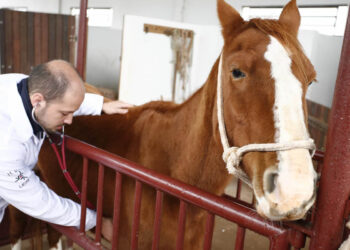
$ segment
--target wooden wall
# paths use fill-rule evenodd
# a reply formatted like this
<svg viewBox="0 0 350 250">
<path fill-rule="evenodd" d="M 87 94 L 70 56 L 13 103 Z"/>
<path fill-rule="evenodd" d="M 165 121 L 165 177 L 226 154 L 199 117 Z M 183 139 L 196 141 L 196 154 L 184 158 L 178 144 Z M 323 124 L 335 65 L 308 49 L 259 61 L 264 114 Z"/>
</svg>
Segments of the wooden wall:
<svg viewBox="0 0 350 250">
<path fill-rule="evenodd" d="M 310 136 L 314 139 L 317 149 L 320 150 L 325 151 L 326 139 L 328 127 L 328 121 L 330 110 L 329 108 L 311 101 L 307 99 L 308 113 L 309 111 L 308 118 L 308 124 Z"/>
<path fill-rule="evenodd" d="M 63 59 L 70 62 L 75 65 L 75 46 L 76 42 L 75 31 L 75 17 L 67 15 L 51 14 L 15 11 L 7 9 L 0 9 L 0 49 L 1 73 L 23 73 L 28 74 L 34 66 L 48 61 L 54 59 Z"/>
</svg>

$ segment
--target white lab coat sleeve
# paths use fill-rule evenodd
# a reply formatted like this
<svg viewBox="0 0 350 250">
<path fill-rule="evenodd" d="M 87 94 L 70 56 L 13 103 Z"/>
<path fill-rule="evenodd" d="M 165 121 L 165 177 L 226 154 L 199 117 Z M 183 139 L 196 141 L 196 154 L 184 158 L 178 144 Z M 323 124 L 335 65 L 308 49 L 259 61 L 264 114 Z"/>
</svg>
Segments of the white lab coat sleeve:
<svg viewBox="0 0 350 250">
<path fill-rule="evenodd" d="M 103 101 L 103 96 L 98 95 L 89 93 L 87 93 L 86 92 L 85 97 L 81 105 L 77 111 L 75 111 L 73 115 L 75 116 L 84 115 L 100 115 L 102 111 Z"/>
<path fill-rule="evenodd" d="M 66 226 L 74 226 L 79 228 L 80 224 L 81 206 L 69 199 L 63 198 L 54 193 L 46 184 L 42 182 L 29 167 L 25 166 L 25 146 L 18 143 L 16 147 L 0 147 L 0 177 L 0 197 L 24 213 L 44 221 Z M 94 227 L 96 222 L 96 214 L 94 211 L 87 209 L 86 218 L 86 231 Z"/>
</svg>

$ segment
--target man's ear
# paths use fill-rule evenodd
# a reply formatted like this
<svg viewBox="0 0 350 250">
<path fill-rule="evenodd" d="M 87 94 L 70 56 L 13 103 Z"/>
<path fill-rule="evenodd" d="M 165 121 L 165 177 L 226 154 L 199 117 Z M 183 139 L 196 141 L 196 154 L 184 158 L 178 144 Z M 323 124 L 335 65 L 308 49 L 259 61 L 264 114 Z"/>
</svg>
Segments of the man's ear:
<svg viewBox="0 0 350 250">
<path fill-rule="evenodd" d="M 44 96 L 40 93 L 34 93 L 30 95 L 30 100 L 33 107 L 38 108 L 42 108 L 46 106 L 46 102 Z"/>
</svg>

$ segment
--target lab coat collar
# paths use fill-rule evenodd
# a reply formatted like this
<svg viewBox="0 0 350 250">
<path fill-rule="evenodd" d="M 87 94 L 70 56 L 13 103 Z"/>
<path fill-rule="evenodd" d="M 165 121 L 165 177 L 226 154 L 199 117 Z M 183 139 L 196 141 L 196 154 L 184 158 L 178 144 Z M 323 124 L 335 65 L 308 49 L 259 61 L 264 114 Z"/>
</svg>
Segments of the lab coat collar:
<svg viewBox="0 0 350 250">
<path fill-rule="evenodd" d="M 33 130 L 23 105 L 22 100 L 18 92 L 17 87 L 17 83 L 15 84 L 8 84 L 8 85 L 10 89 L 8 97 L 9 107 L 12 124 L 15 128 L 17 135 L 21 141 L 25 142 L 26 141 L 30 139 L 30 137 L 34 136 Z"/>
<path fill-rule="evenodd" d="M 33 130 L 33 133 L 39 138 L 41 138 L 41 136 L 43 133 L 44 132 L 42 127 L 34 120 L 33 115 L 33 106 L 32 106 L 28 91 L 28 78 L 24 78 L 17 84 L 17 88 L 19 93 L 21 97 L 22 102 L 28 118 Z"/>
</svg>

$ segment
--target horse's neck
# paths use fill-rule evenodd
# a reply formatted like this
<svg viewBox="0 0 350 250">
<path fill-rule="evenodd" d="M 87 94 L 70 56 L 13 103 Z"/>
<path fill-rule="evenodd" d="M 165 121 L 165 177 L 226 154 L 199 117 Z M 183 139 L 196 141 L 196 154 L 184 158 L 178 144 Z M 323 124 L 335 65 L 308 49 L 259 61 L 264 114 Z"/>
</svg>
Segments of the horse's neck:
<svg viewBox="0 0 350 250">
<path fill-rule="evenodd" d="M 183 104 L 174 118 L 175 120 L 171 141 L 175 141 L 179 146 L 178 157 L 181 157 L 181 164 L 176 164 L 171 171 L 171 175 L 176 178 L 216 194 L 221 194 L 229 180 L 231 179 L 226 170 L 221 156 L 223 151 L 219 136 L 216 112 L 216 93 L 217 71 L 218 62 L 216 63 L 206 83 L 193 97 Z M 180 138 L 177 133 L 178 125 L 187 130 L 186 136 Z"/>
</svg>

